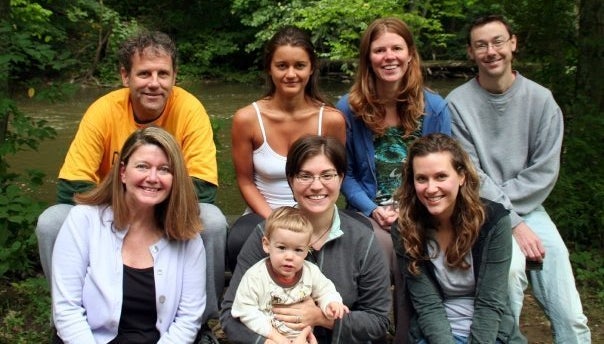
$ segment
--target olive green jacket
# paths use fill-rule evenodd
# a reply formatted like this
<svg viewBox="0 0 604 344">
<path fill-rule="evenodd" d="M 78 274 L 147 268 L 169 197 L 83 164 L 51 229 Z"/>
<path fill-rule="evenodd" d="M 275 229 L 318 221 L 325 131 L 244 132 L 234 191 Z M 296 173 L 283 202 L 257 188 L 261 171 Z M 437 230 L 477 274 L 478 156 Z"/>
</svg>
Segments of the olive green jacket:
<svg viewBox="0 0 604 344">
<path fill-rule="evenodd" d="M 474 275 L 476 279 L 474 313 L 468 343 L 495 343 L 497 340 L 504 343 L 527 343 L 515 324 L 511 311 L 508 295 L 508 277 L 512 254 L 512 237 L 509 213 L 502 205 L 483 199 L 486 210 L 486 220 L 472 249 Z M 409 333 L 410 340 L 413 344 L 422 337 L 432 344 L 443 343 L 454 343 L 451 328 L 443 304 L 443 294 L 434 272 L 434 267 L 431 261 L 420 262 L 420 273 L 415 276 L 409 273 L 399 231 L 394 227 L 391 231 L 400 270 L 396 273 L 403 273 L 406 283 L 409 301 L 411 300 L 412 310 Z M 396 290 L 397 294 L 406 291 Z"/>
</svg>

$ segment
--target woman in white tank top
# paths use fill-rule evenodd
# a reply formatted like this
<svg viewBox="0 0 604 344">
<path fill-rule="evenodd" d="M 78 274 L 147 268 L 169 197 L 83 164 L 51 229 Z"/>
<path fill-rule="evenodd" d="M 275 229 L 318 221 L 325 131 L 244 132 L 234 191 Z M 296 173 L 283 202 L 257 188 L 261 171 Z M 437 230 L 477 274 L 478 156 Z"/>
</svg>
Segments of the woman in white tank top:
<svg viewBox="0 0 604 344">
<path fill-rule="evenodd" d="M 304 135 L 314 134 L 334 136 L 345 143 L 345 122 L 342 114 L 333 107 L 324 105 L 325 101 L 318 91 L 318 73 L 317 58 L 309 38 L 305 32 L 294 27 L 286 27 L 277 32 L 267 44 L 265 54 L 265 67 L 269 88 L 267 94 L 256 102 L 238 110 L 233 118 L 232 131 L 232 156 L 240 191 L 250 210 L 266 218 L 273 208 L 284 205 L 291 205 L 295 203 L 285 177 L 285 166 L 286 154 L 292 142 Z"/>
<path fill-rule="evenodd" d="M 328 104 L 318 90 L 318 60 L 313 46 L 307 33 L 295 27 L 287 26 L 278 31 L 265 46 L 264 69 L 267 75 L 268 91 L 261 99 L 238 110 L 234 116 L 232 126 L 232 156 L 239 188 L 247 206 L 245 213 L 256 213 L 254 223 L 267 217 L 274 208 L 285 205 L 292 205 L 296 203 L 293 197 L 285 176 L 285 164 L 287 152 L 291 144 L 302 136 L 313 134 L 332 136 L 345 143 L 346 132 L 344 116 L 334 107 Z M 229 233 L 229 251 L 237 245 L 231 242 L 231 237 L 235 236 L 244 241 L 253 226 L 245 225 L 250 230 L 245 233 L 234 234 L 241 231 L 235 223 Z"/>
</svg>

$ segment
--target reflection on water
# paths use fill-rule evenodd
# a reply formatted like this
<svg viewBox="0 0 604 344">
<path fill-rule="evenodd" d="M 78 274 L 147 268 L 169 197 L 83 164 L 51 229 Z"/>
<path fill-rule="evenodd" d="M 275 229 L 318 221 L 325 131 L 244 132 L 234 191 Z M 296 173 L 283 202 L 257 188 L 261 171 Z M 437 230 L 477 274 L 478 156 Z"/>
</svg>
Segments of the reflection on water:
<svg viewBox="0 0 604 344">
<path fill-rule="evenodd" d="M 56 177 L 64 159 L 65 154 L 74 135 L 82 115 L 90 104 L 96 99 L 109 91 L 109 89 L 87 88 L 81 88 L 70 99 L 66 99 L 59 103 L 51 103 L 32 100 L 20 100 L 18 104 L 20 110 L 32 117 L 46 120 L 57 132 L 57 136 L 54 140 L 44 141 L 37 152 L 19 152 L 15 157 L 10 159 L 11 166 L 15 171 L 19 172 L 29 169 L 38 169 L 46 174 L 45 184 L 39 191 L 40 199 L 52 203 L 55 199 Z M 252 102 L 262 95 L 264 89 L 262 85 L 252 85 L 229 83 L 204 83 L 200 82 L 195 84 L 187 83 L 184 87 L 200 99 L 213 122 L 219 122 L 220 126 L 216 135 L 219 142 L 217 157 L 221 163 L 230 165 L 230 120 L 237 109 Z M 218 194 L 217 205 L 227 214 L 240 214 L 245 207 L 236 185 L 232 171 L 219 171 L 220 187 Z M 336 102 L 339 96 L 347 92 L 350 85 L 336 82 L 323 82 L 321 87 L 331 101 Z M 464 80 L 436 80 L 429 82 L 429 86 L 444 96 L 454 87 Z"/>
</svg>

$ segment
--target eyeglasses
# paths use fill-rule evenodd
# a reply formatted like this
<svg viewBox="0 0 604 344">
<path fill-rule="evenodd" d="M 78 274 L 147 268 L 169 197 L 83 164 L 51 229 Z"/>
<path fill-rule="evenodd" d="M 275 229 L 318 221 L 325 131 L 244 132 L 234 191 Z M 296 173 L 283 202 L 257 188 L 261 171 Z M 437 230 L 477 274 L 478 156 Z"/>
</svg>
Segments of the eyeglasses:
<svg viewBox="0 0 604 344">
<path fill-rule="evenodd" d="M 495 50 L 500 50 L 504 45 L 506 43 L 510 41 L 511 37 L 505 40 L 501 39 L 497 39 L 491 42 L 478 41 L 473 44 L 473 48 L 476 53 L 483 53 L 487 52 L 489 47 L 491 47 Z"/>
<path fill-rule="evenodd" d="M 336 173 L 323 173 L 317 176 L 313 175 L 309 173 L 300 173 L 295 176 L 296 181 L 297 181 L 302 184 L 312 184 L 317 178 L 323 184 L 328 184 L 337 179 L 340 176 Z"/>
</svg>

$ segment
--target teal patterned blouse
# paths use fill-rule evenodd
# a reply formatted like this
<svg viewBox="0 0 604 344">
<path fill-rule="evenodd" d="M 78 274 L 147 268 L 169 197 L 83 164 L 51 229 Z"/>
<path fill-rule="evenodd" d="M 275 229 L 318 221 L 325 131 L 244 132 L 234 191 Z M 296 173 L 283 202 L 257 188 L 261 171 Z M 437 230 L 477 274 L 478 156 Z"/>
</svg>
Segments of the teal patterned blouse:
<svg viewBox="0 0 604 344">
<path fill-rule="evenodd" d="M 419 124 L 415 131 L 406 137 L 401 127 L 388 127 L 383 136 L 374 136 L 375 158 L 377 176 L 377 192 L 375 202 L 379 205 L 387 205 L 392 203 L 392 196 L 401 183 L 402 167 L 407 157 L 407 149 L 417 138 L 421 137 L 423 121 L 424 116 L 421 116 Z"/>
</svg>

